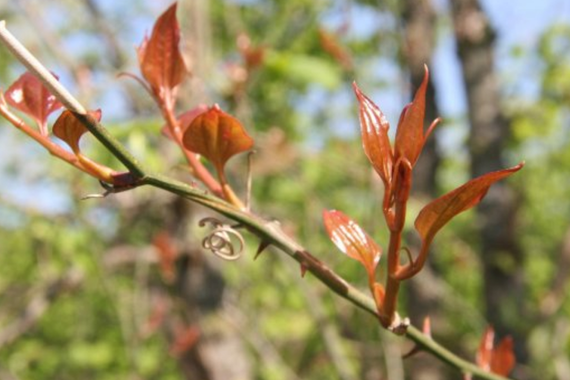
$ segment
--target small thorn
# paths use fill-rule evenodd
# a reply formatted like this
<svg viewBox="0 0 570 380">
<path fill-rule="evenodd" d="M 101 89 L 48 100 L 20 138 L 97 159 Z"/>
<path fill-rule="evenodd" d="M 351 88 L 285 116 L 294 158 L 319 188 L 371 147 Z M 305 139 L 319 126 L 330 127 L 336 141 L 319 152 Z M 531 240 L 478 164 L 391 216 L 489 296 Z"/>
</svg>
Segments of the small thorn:
<svg viewBox="0 0 570 380">
<path fill-rule="evenodd" d="M 415 345 L 414 346 L 410 351 L 403 355 L 402 354 L 402 359 L 407 359 L 411 357 L 416 354 L 422 350 L 419 346 Z"/>
<path fill-rule="evenodd" d="M 430 317 L 428 316 L 426 316 L 423 321 L 422 331 L 424 334 L 425 335 L 431 339 L 432 338 L 431 331 L 431 324 Z"/>
<path fill-rule="evenodd" d="M 260 255 L 271 243 L 268 241 L 261 241 L 258 248 L 254 258 L 255 261 Z"/>
<path fill-rule="evenodd" d="M 301 273 L 301 277 L 304 278 L 306 273 L 308 269 L 308 267 L 303 263 L 301 263 L 300 268 Z"/>
</svg>

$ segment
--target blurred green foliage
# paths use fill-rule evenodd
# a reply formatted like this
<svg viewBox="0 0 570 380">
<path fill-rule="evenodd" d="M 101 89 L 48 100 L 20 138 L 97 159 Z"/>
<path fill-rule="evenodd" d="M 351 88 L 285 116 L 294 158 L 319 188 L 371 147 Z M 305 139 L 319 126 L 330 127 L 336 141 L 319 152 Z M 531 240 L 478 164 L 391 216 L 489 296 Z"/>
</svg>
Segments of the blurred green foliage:
<svg viewBox="0 0 570 380">
<path fill-rule="evenodd" d="M 15 340 L 0 347 L 0 379 L 3 371 L 24 379 L 115 379 L 120 378 L 181 379 L 177 358 L 170 353 L 168 337 L 157 333 L 143 338 L 140 331 L 153 312 L 152 288 L 172 289 L 162 281 L 157 263 L 142 259 L 155 234 L 161 230 L 169 212 L 163 206 L 169 202 L 155 191 L 142 189 L 101 200 L 77 201 L 86 194 L 101 191 L 96 183 L 40 152 L 29 158 L 24 137 L 10 138 L 18 144 L 6 151 L 19 157 L 0 166 L 2 186 L 32 187 L 28 200 L 0 194 L 0 332 L 18 319 L 47 284 L 74 268 L 84 274 L 79 286 L 57 296 L 33 326 Z M 343 210 L 365 227 L 384 248 L 388 240 L 378 202 L 381 197 L 379 182 L 369 167 L 358 140 L 355 102 L 349 93 L 353 76 L 319 46 L 318 30 L 332 10 L 343 13 L 339 2 L 306 0 L 233 2 L 211 1 L 209 11 L 218 75 L 223 76 L 223 64 L 238 61 L 235 44 L 237 34 L 247 32 L 254 44 L 267 47 L 265 61 L 248 82 L 245 99 L 237 99 L 230 93 L 213 94 L 213 99 L 239 115 L 245 100 L 250 111 L 241 115 L 257 141 L 258 154 L 254 164 L 253 209 L 269 219 L 277 219 L 317 256 L 350 282 L 366 288 L 366 279 L 360 265 L 340 255 L 324 235 L 320 214 L 325 207 Z M 520 156 L 528 161 L 523 173 L 513 179 L 521 196 L 520 238 L 526 254 L 527 315 L 519 317 L 531 334 L 529 363 L 543 379 L 556 379 L 552 361 L 570 357 L 570 340 L 566 329 L 570 305 L 563 297 L 554 311 L 545 316 L 540 304 L 552 288 L 558 270 L 562 241 L 569 228 L 570 195 L 570 64 L 567 53 L 570 39 L 568 27 L 555 27 L 545 34 L 535 54 L 543 69 L 539 96 L 532 100 L 507 99 L 514 122 L 511 152 L 516 162 Z M 326 351 L 320 322 L 311 311 L 311 303 L 323 304 L 326 319 L 335 325 L 354 378 L 365 378 L 366 374 L 382 371 L 394 341 L 383 337 L 374 319 L 330 294 L 311 277 L 302 280 L 311 288 L 312 296 L 296 281 L 300 271 L 294 264 L 282 261 L 270 249 L 253 262 L 257 242 L 250 239 L 245 257 L 235 263 L 220 263 L 230 297 L 246 317 L 244 337 L 256 379 L 285 379 L 290 369 L 304 379 L 341 378 Z M 444 288 L 442 308 L 447 320 L 445 331 L 433 333 L 456 351 L 473 356 L 485 322 L 482 316 L 482 281 L 471 213 L 454 220 L 437 238 L 434 261 Z M 160 135 L 161 121 L 146 108 L 125 101 L 125 108 L 133 107 L 128 119 L 104 123 L 151 169 L 189 180 L 176 149 Z M 363 37 L 339 36 L 339 43 L 356 53 L 354 58 L 366 68 L 379 58 L 398 61 L 397 49 L 378 49 L 396 43 L 398 30 L 387 28 L 385 38 L 372 33 Z M 104 87 L 113 75 L 96 50 L 70 57 L 90 66 L 96 79 L 93 104 L 114 101 L 104 97 Z M 440 169 L 442 193 L 466 179 L 465 165 L 449 158 Z M 156 12 L 137 1 L 136 12 L 119 29 L 128 36 L 140 29 L 140 18 L 148 31 Z M 60 193 L 56 211 L 31 201 L 47 182 Z M 129 265 L 114 267 L 108 263 L 116 247 L 132 247 L 141 255 Z M 88 157 L 120 169 L 120 165 L 93 141 L 87 143 Z M 245 158 L 230 163 L 232 181 L 243 195 L 245 180 Z M 0 54 L 1 87 L 5 89 L 14 78 L 8 78 L 9 67 L 19 67 Z M 281 360 L 267 361 L 257 342 L 260 338 L 276 350 Z M 59 27 L 64 40 L 82 32 L 77 24 Z M 186 230 L 195 250 L 203 232 L 192 226 Z M 137 72 L 135 54 L 131 49 L 125 70 Z M 71 16 L 83 3 L 73 2 L 59 11 Z M 375 3 L 363 0 L 353 5 L 373 12 Z M 17 134 L 16 130 L 1 120 L 2 134 Z M 366 79 L 368 87 L 384 82 L 377 75 Z M 417 200 L 410 212 L 419 209 L 425 200 Z M 15 15 L 11 23 L 25 23 Z M 558 333 L 558 344 L 549 344 Z M 412 230 L 412 213 L 407 227 Z M 117 19 L 110 11 L 105 17 Z"/>
</svg>

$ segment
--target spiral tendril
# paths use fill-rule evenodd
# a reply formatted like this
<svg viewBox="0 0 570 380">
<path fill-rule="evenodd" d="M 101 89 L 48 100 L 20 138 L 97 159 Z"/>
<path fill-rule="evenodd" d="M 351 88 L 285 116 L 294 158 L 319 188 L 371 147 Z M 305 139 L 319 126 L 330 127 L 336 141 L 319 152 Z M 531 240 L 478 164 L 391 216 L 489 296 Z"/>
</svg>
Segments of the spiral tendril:
<svg viewBox="0 0 570 380">
<path fill-rule="evenodd" d="M 225 260 L 232 261 L 239 259 L 241 257 L 245 244 L 244 239 L 240 233 L 233 227 L 224 223 L 217 219 L 212 217 L 201 219 L 198 226 L 203 227 L 209 224 L 214 228 L 202 241 L 202 248 L 209 250 L 215 255 Z"/>
</svg>

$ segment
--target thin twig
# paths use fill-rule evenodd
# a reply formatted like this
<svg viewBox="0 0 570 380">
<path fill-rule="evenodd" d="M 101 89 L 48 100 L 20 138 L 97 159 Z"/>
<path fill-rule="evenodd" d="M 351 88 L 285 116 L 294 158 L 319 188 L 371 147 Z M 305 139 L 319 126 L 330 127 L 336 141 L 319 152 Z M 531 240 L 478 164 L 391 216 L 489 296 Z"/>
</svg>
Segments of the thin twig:
<svg viewBox="0 0 570 380">
<path fill-rule="evenodd" d="M 0 23 L 0 40 L 17 59 L 48 88 L 51 93 L 69 110 L 77 114 L 79 119 L 84 123 L 92 134 L 118 159 L 137 177 L 144 177 L 144 171 L 136 159 L 102 126 L 97 121 L 87 114 L 85 107 L 70 93 L 7 29 L 5 21 L 3 19 Z"/>
<path fill-rule="evenodd" d="M 205 206 L 241 224 L 263 241 L 268 242 L 296 260 L 305 269 L 310 272 L 331 290 L 360 308 L 370 313 L 378 318 L 375 301 L 349 284 L 319 260 L 309 253 L 306 249 L 282 231 L 278 224 L 268 222 L 255 215 L 235 207 L 221 199 L 181 182 L 159 175 L 152 175 L 144 172 L 140 165 L 115 138 L 106 131 L 93 117 L 81 117 L 81 121 L 103 144 L 114 155 L 134 173 L 139 176 L 140 184 L 151 186 L 165 190 Z M 44 83 L 49 83 L 48 87 L 54 96 L 64 104 L 74 107 L 70 109 L 85 115 L 85 110 L 55 79 L 6 29 L 4 21 L 0 21 L 0 39 L 26 67 Z M 421 331 L 410 325 L 405 333 L 407 337 L 425 350 L 451 366 L 465 373 L 470 373 L 482 379 L 495 380 L 508 380 L 508 378 L 488 372 L 459 357 L 439 344 L 430 337 L 425 336 Z"/>
</svg>

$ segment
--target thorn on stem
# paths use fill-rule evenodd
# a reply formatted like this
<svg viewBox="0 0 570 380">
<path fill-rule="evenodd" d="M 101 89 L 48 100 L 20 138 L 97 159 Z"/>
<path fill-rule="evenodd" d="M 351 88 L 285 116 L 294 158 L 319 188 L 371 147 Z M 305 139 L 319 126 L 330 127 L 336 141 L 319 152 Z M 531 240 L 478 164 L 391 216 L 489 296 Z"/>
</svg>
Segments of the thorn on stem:
<svg viewBox="0 0 570 380">
<path fill-rule="evenodd" d="M 255 255 L 254 258 L 255 261 L 260 255 L 271 243 L 268 241 L 266 241 L 262 240 L 259 245 Z"/>
</svg>

